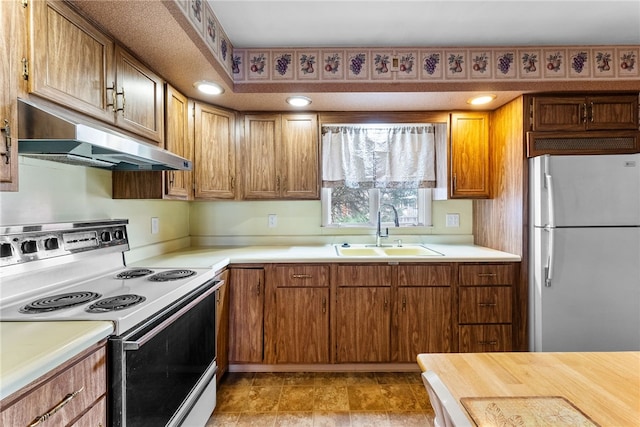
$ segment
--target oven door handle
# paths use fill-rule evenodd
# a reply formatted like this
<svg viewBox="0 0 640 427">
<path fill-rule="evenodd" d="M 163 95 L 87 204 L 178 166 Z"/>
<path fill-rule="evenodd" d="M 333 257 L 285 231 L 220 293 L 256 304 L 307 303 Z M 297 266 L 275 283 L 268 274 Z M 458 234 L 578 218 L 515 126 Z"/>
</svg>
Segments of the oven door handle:
<svg viewBox="0 0 640 427">
<path fill-rule="evenodd" d="M 134 351 L 139 350 L 142 346 L 177 320 L 183 315 L 197 305 L 208 296 L 215 292 L 218 288 L 224 284 L 223 280 L 216 282 L 212 287 L 176 312 L 138 339 L 134 341 L 123 341 L 122 343 L 124 351 Z"/>
</svg>

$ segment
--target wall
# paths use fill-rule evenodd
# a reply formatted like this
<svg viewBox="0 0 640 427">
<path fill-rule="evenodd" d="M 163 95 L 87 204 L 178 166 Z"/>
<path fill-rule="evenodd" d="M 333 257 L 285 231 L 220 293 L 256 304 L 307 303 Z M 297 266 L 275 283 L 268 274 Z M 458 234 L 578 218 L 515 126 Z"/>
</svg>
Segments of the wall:
<svg viewBox="0 0 640 427">
<path fill-rule="evenodd" d="M 111 199 L 111 171 L 39 160 L 19 156 L 19 191 L 15 193 L 4 192 L 0 193 L 0 224 L 4 225 L 114 218 L 130 219 L 128 229 L 131 248 L 137 250 L 141 256 L 151 256 L 155 253 L 146 254 L 145 251 L 160 251 L 189 244 L 189 203 L 180 201 L 118 200 Z M 160 227 L 158 234 L 151 234 L 151 217 L 159 217 Z"/>
<path fill-rule="evenodd" d="M 375 230 L 371 228 L 360 229 L 354 228 L 321 228 L 321 212 L 320 201 L 243 201 L 241 202 L 196 202 L 191 205 L 190 216 L 192 240 L 194 244 L 208 245 L 213 244 L 227 245 L 240 244 L 277 244 L 283 242 L 302 244 L 317 244 L 342 242 L 348 237 L 352 243 L 373 241 Z M 446 238 L 456 240 L 472 241 L 472 202 L 467 200 L 433 201 L 433 227 L 404 228 L 400 231 L 391 227 L 389 231 L 391 236 L 404 235 L 408 240 L 416 239 L 423 242 L 440 240 Z M 460 228 L 445 228 L 445 213 L 460 213 Z M 277 227 L 268 228 L 268 214 L 277 214 Z"/>
<path fill-rule="evenodd" d="M 112 200 L 111 171 L 39 160 L 19 156 L 20 189 L 17 193 L 0 192 L 0 225 L 4 225 L 114 218 L 129 219 L 129 232 L 131 251 L 127 256 L 128 263 L 193 244 L 212 245 L 276 244 L 281 243 L 331 243 L 351 237 L 367 242 L 373 238 L 375 232 L 372 228 L 360 229 L 321 228 L 320 201 L 190 202 L 151 200 Z M 472 239 L 472 202 L 463 200 L 434 201 L 433 210 L 434 226 L 400 230 L 390 229 L 391 236 L 402 236 L 405 240 L 434 241 L 441 239 L 458 239 L 466 242 Z M 446 228 L 444 225 L 446 213 L 460 213 L 460 228 Z M 159 217 L 160 233 L 151 235 L 151 217 Z M 267 215 L 273 213 L 278 216 L 278 225 L 274 228 L 267 227 Z"/>
</svg>

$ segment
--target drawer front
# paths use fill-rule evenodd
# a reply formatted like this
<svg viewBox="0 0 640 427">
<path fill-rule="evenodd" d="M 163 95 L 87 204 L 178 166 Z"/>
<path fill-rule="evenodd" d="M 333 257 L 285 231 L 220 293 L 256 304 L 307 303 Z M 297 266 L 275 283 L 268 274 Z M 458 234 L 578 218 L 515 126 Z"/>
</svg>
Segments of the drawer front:
<svg viewBox="0 0 640 427">
<path fill-rule="evenodd" d="M 477 265 L 460 265 L 459 270 L 459 282 L 460 286 L 476 286 L 499 285 L 513 285 L 513 266 L 505 264 L 479 264 Z"/>
<path fill-rule="evenodd" d="M 453 268 L 449 265 L 398 265 L 398 286 L 403 287 L 420 286 L 418 287 L 429 286 L 450 286 L 452 282 L 451 272 Z"/>
<path fill-rule="evenodd" d="M 328 265 L 277 265 L 274 270 L 274 279 L 276 287 L 329 287 L 330 278 L 330 269 Z"/>
<path fill-rule="evenodd" d="M 106 394 L 106 365 L 105 350 L 102 346 L 98 351 L 91 354 L 77 363 L 55 375 L 49 380 L 26 394 L 4 409 L 0 415 L 0 425 L 9 426 L 23 426 L 29 424 L 39 417 L 47 413 L 66 399 L 69 401 L 48 419 L 48 424 L 60 426 L 67 425 L 82 414 L 97 401 Z M 73 398 L 68 398 L 68 395 L 80 390 Z"/>
<path fill-rule="evenodd" d="M 461 287 L 459 290 L 459 323 L 465 324 L 470 323 L 512 323 L 512 289 L 509 287 L 491 287 Z"/>
<path fill-rule="evenodd" d="M 342 287 L 357 287 L 361 286 L 376 287 L 382 287 L 391 286 L 391 266 L 387 265 L 340 265 L 336 267 L 336 276 L 337 286 Z"/>
<path fill-rule="evenodd" d="M 512 351 L 512 325 L 463 325 L 459 327 L 459 352 L 493 352 Z"/>
<path fill-rule="evenodd" d="M 106 401 L 106 397 L 103 397 L 86 413 L 78 420 L 71 426 L 76 427 L 107 427 L 106 418 L 107 410 Z"/>
</svg>

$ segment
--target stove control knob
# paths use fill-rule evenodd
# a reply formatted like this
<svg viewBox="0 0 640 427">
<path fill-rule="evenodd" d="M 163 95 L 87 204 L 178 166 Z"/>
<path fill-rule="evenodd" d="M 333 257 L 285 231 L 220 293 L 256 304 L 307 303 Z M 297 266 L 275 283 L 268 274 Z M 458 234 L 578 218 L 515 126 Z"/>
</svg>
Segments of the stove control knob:
<svg viewBox="0 0 640 427">
<path fill-rule="evenodd" d="M 111 233 L 107 231 L 103 231 L 100 235 L 100 240 L 103 242 L 107 242 L 111 241 Z"/>
<path fill-rule="evenodd" d="M 12 247 L 10 243 L 4 243 L 0 244 L 0 257 L 4 258 L 9 257 L 13 255 Z"/>
<path fill-rule="evenodd" d="M 57 238 L 53 237 L 49 238 L 46 238 L 44 242 L 44 246 L 46 250 L 54 250 L 59 248 L 59 243 Z"/>
<path fill-rule="evenodd" d="M 120 240 L 124 239 L 124 232 L 122 229 L 118 229 L 114 231 L 114 235 L 115 239 Z"/>
<path fill-rule="evenodd" d="M 21 249 L 24 254 L 28 254 L 37 252 L 37 244 L 36 240 L 25 240 L 27 241 L 23 241 L 21 245 Z"/>
</svg>

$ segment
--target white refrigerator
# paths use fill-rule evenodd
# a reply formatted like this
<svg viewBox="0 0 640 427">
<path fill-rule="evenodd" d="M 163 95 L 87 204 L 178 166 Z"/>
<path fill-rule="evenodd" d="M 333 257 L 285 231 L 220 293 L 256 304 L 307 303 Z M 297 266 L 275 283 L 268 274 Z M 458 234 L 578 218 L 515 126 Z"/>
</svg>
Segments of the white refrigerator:
<svg viewBox="0 0 640 427">
<path fill-rule="evenodd" d="M 530 159 L 530 262 L 529 329 L 530 351 L 611 351 L 640 350 L 640 154 L 620 155 L 541 156 Z"/>
</svg>

